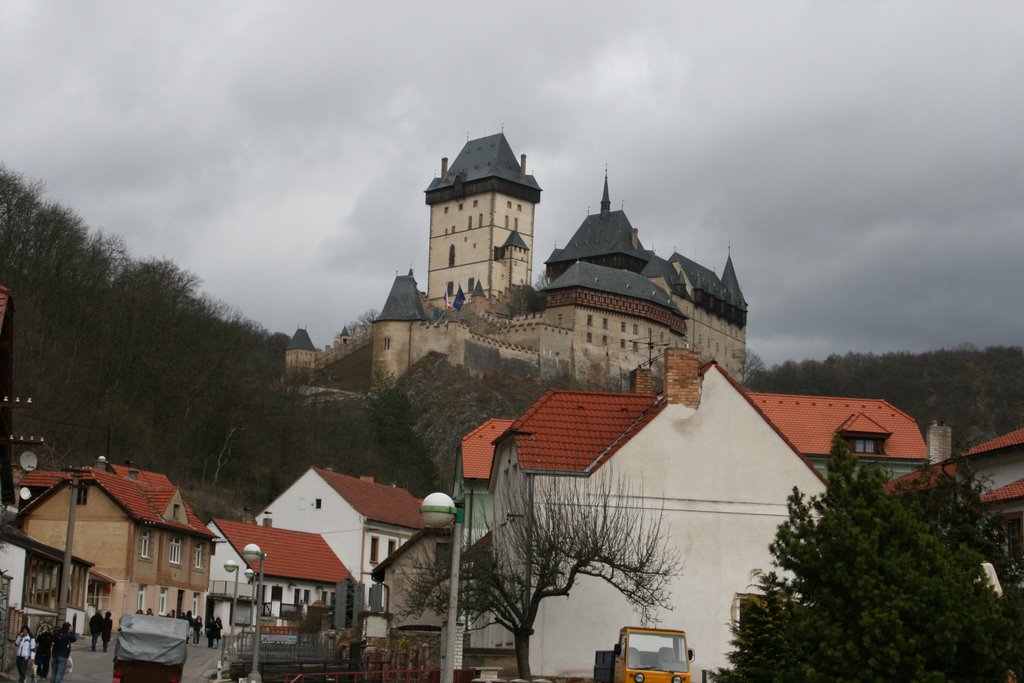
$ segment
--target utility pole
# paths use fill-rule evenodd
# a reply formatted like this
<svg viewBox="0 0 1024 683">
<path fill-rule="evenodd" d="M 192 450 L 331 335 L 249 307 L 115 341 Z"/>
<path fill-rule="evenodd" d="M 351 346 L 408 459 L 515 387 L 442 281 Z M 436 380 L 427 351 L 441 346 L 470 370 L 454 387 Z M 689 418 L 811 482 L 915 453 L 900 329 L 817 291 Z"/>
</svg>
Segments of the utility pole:
<svg viewBox="0 0 1024 683">
<path fill-rule="evenodd" d="M 81 468 L 66 467 L 64 471 L 69 471 L 72 476 L 69 486 L 69 506 L 65 548 L 63 560 L 63 566 L 58 607 L 58 625 L 67 621 L 68 608 L 72 587 L 72 555 L 74 536 L 75 515 L 77 504 L 77 493 L 81 485 L 80 476 L 85 470 Z"/>
</svg>

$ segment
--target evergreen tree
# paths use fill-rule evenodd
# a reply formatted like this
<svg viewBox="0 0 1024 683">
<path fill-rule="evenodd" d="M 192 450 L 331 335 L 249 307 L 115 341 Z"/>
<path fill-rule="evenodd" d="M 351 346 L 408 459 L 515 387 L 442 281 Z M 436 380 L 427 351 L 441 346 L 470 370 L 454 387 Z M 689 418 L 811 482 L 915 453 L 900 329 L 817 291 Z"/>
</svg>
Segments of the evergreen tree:
<svg viewBox="0 0 1024 683">
<path fill-rule="evenodd" d="M 735 669 L 723 673 L 722 681 L 796 680 L 807 681 L 1004 681 L 1008 671 L 1021 669 L 1021 622 L 1018 597 L 1000 598 L 985 579 L 981 569 L 982 556 L 966 544 L 947 546 L 931 529 L 918 504 L 885 494 L 883 473 L 858 463 L 842 439 L 834 440 L 827 492 L 808 499 L 795 489 L 788 502 L 789 518 L 779 529 L 771 548 L 776 566 L 783 571 L 776 587 L 768 582 L 761 621 L 749 619 L 737 629 L 737 651 L 730 657 Z M 781 629 L 785 643 L 772 636 Z"/>
</svg>

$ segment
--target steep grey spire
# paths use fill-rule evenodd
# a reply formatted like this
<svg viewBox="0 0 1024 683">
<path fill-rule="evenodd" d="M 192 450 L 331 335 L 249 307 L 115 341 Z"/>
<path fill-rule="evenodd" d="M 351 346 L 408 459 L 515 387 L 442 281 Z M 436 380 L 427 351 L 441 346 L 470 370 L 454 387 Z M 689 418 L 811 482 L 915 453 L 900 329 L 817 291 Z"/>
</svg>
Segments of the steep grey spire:
<svg viewBox="0 0 1024 683">
<path fill-rule="evenodd" d="M 316 347 L 311 340 L 306 329 L 299 327 L 296 331 L 289 343 L 286 350 L 303 350 L 316 351 Z"/>
<path fill-rule="evenodd" d="M 376 321 L 403 321 L 424 320 L 428 319 L 423 310 L 416 282 L 410 269 L 410 274 L 406 276 L 396 276 L 394 283 L 382 310 Z"/>
<path fill-rule="evenodd" d="M 606 214 L 610 212 L 610 202 L 608 182 L 607 168 L 605 172 L 603 195 L 601 203 L 601 213 Z"/>
<path fill-rule="evenodd" d="M 731 248 L 730 250 L 721 280 L 730 297 L 734 299 L 733 303 L 741 307 L 746 304 L 745 299 L 740 288 L 731 257 Z"/>
</svg>

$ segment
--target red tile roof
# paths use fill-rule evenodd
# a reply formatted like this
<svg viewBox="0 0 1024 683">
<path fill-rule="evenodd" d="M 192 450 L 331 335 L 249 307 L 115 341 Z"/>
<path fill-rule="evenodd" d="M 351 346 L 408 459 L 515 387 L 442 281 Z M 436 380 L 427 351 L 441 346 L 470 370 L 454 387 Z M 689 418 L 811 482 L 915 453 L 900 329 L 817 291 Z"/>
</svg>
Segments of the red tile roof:
<svg viewBox="0 0 1024 683">
<path fill-rule="evenodd" d="M 506 432 L 514 437 L 520 466 L 527 469 L 567 472 L 585 472 L 597 469 L 655 417 L 666 405 L 664 398 L 650 395 L 598 393 L 563 391 L 549 391 L 534 403 Z"/>
<path fill-rule="evenodd" d="M 141 476 L 136 480 L 101 470 L 86 468 L 80 479 L 85 482 L 92 482 L 104 491 L 135 521 L 206 538 L 214 538 L 212 534 L 182 498 L 182 502 L 188 523 L 181 523 L 165 519 L 163 515 L 171 499 L 178 490 L 165 476 L 154 473 L 146 473 L 153 476 L 145 479 Z M 39 470 L 25 474 L 19 485 L 32 488 L 47 487 L 47 491 L 22 509 L 22 513 L 31 510 L 39 501 L 49 496 L 72 477 L 70 473 Z M 166 485 L 151 483 L 163 481 Z"/>
<path fill-rule="evenodd" d="M 1006 501 L 1024 499 L 1024 478 L 1023 478 L 985 494 L 982 498 L 983 502 Z"/>
<path fill-rule="evenodd" d="M 489 480 L 494 451 L 493 442 L 513 424 L 514 420 L 492 418 L 464 436 L 461 447 L 464 479 L 483 480 Z"/>
<path fill-rule="evenodd" d="M 1022 428 L 972 447 L 967 453 L 968 456 L 978 455 L 1001 449 L 1020 446 L 1024 446 L 1024 428 Z"/>
<path fill-rule="evenodd" d="M 256 543 L 265 554 L 264 573 L 270 576 L 328 583 L 336 583 L 350 578 L 350 573 L 319 534 L 256 525 L 215 518 L 212 522 L 245 563 L 255 571 L 259 570 L 259 562 L 249 560 L 242 555 L 242 549 L 250 543 Z"/>
<path fill-rule="evenodd" d="M 403 488 L 367 481 L 314 466 L 313 470 L 360 514 L 368 520 L 414 529 L 423 528 L 423 522 L 419 509 L 421 502 Z"/>
<path fill-rule="evenodd" d="M 882 399 L 847 398 L 757 393 L 747 393 L 749 400 L 802 455 L 826 455 L 830 453 L 833 435 L 845 431 L 861 432 L 848 427 L 855 425 L 883 431 L 868 431 L 863 433 L 891 434 L 883 443 L 884 457 L 914 458 L 927 459 L 927 447 L 914 419 Z"/>
</svg>

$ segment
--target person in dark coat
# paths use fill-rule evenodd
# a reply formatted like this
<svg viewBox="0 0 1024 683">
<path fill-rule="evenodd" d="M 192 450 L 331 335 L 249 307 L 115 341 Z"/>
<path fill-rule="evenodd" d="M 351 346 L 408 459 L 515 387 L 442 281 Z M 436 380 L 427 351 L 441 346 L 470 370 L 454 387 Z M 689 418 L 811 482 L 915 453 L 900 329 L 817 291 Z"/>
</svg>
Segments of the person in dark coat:
<svg viewBox="0 0 1024 683">
<path fill-rule="evenodd" d="M 89 625 L 91 640 L 91 650 L 96 651 L 97 642 L 101 635 L 103 624 L 103 616 L 99 610 L 97 609 L 96 613 L 90 618 Z"/>
<path fill-rule="evenodd" d="M 53 674 L 52 683 L 62 683 L 67 670 L 67 664 L 71 651 L 71 644 L 77 640 L 77 635 L 72 629 L 70 622 L 64 622 L 60 629 L 54 635 L 54 639 L 52 649 L 52 662 Z"/>
<path fill-rule="evenodd" d="M 222 621 L 220 617 L 215 617 L 215 629 L 214 648 L 219 648 L 223 627 Z"/>
<path fill-rule="evenodd" d="M 113 627 L 113 622 L 111 612 L 107 611 L 104 616 L 101 635 L 102 641 L 103 652 L 107 652 L 109 643 L 111 639 Z"/>
<path fill-rule="evenodd" d="M 36 641 L 36 653 L 35 657 L 36 667 L 36 677 L 41 680 L 46 680 L 49 673 L 50 663 L 53 641 L 53 635 L 49 624 L 43 623 L 40 626 Z"/>
<path fill-rule="evenodd" d="M 204 623 L 201 615 L 196 615 L 192 623 L 193 641 L 193 646 L 198 646 L 199 641 L 203 630 Z"/>
</svg>

